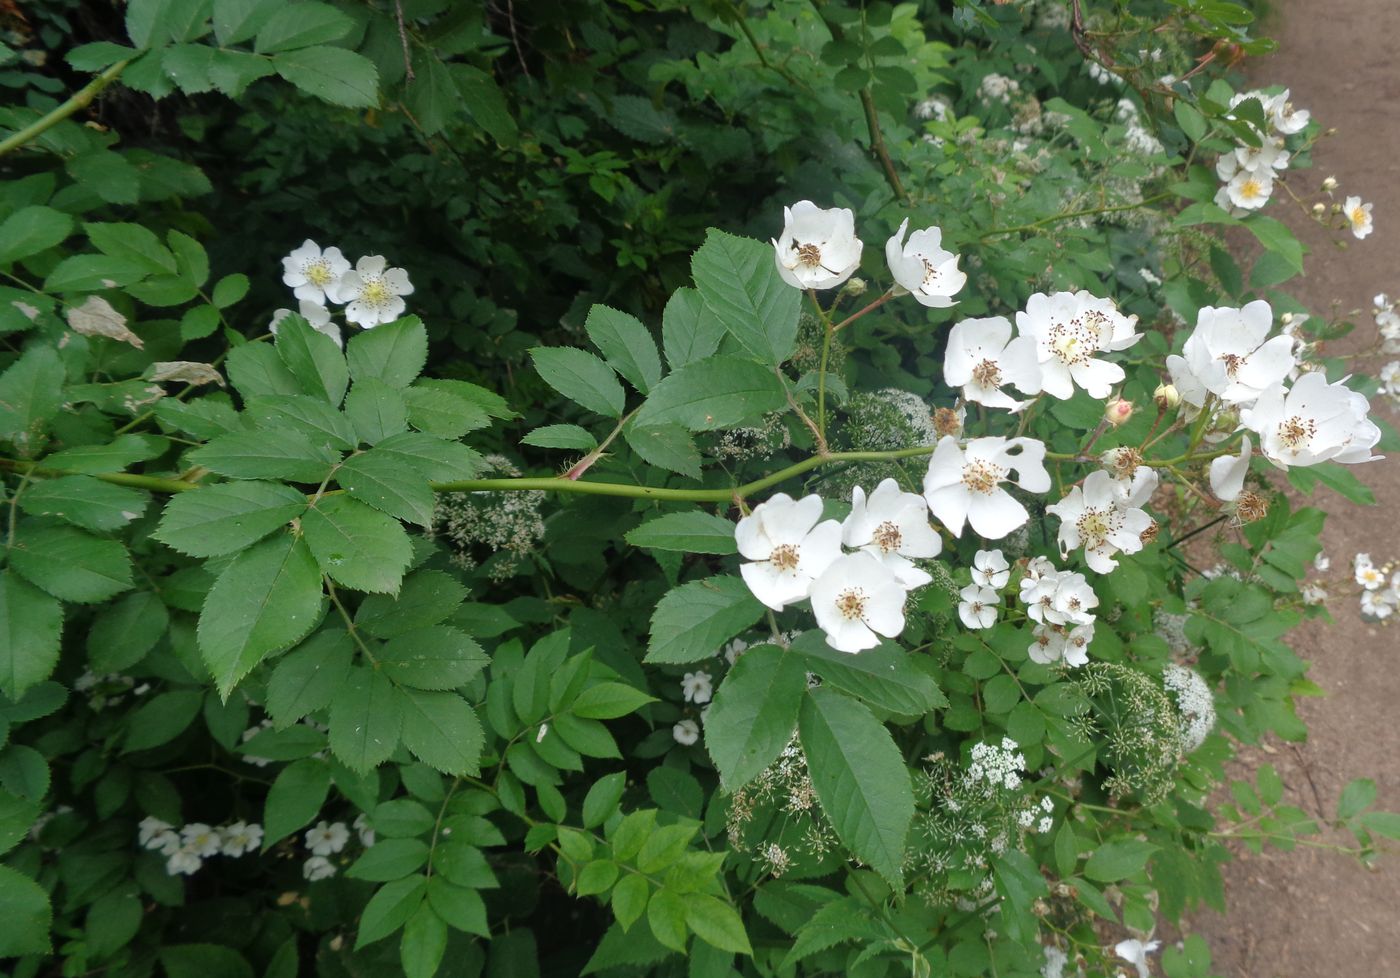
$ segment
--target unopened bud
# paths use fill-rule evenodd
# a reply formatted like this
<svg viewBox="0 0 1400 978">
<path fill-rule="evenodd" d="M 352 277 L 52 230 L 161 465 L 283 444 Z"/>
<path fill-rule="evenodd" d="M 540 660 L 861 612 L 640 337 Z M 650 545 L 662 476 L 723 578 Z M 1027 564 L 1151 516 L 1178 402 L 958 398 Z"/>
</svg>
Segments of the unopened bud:
<svg viewBox="0 0 1400 978">
<path fill-rule="evenodd" d="M 940 437 L 945 436 L 960 437 L 963 432 L 965 412 L 949 408 L 935 408 L 933 415 L 933 427 Z"/>
<path fill-rule="evenodd" d="M 1330 208 L 1333 214 L 1342 214 L 1342 207 L 1340 203 L 1333 203 Z"/>
<path fill-rule="evenodd" d="M 1338 186 L 1338 182 L 1334 176 L 1329 176 L 1322 182 L 1322 190 L 1329 192 L 1334 191 Z"/>
<path fill-rule="evenodd" d="M 1180 393 L 1173 384 L 1168 383 L 1159 385 L 1155 390 L 1153 396 L 1156 404 L 1160 410 L 1165 411 L 1177 407 L 1181 401 Z"/>
<path fill-rule="evenodd" d="M 853 277 L 845 283 L 844 291 L 854 297 L 858 297 L 862 295 L 867 291 L 868 285 L 866 281 L 859 277 Z"/>
<path fill-rule="evenodd" d="M 1313 205 L 1311 210 L 1314 215 L 1320 217 L 1326 214 L 1327 208 L 1325 204 L 1318 202 Z"/>
<path fill-rule="evenodd" d="M 1104 418 L 1110 424 L 1117 426 L 1124 424 L 1130 419 L 1134 411 L 1134 406 L 1132 402 L 1115 396 L 1108 401 L 1105 409 Z"/>
</svg>

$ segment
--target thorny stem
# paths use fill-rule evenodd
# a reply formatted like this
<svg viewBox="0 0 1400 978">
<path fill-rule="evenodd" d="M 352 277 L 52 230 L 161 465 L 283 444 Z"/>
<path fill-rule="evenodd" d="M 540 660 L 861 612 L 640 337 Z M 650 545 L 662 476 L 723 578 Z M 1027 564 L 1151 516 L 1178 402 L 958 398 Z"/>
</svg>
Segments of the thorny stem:
<svg viewBox="0 0 1400 978">
<path fill-rule="evenodd" d="M 67 100 L 33 123 L 0 142 L 0 156 L 28 143 L 91 103 L 101 91 L 114 81 L 129 64 L 129 60 L 122 60 L 110 66 Z"/>
</svg>

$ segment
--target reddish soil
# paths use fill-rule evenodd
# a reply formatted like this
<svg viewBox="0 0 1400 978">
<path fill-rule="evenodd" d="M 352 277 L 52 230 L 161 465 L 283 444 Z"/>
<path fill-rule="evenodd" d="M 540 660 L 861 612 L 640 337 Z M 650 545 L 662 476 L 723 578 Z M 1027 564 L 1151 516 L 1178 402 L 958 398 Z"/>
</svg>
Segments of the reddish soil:
<svg viewBox="0 0 1400 978">
<path fill-rule="evenodd" d="M 1279 0 L 1262 33 L 1279 39 L 1279 52 L 1249 66 L 1255 85 L 1288 84 L 1294 103 L 1337 132 L 1317 146 L 1314 170 L 1293 172 L 1290 182 L 1300 191 L 1315 190 L 1325 176 L 1334 174 L 1340 185 L 1335 200 L 1354 193 L 1375 204 L 1375 233 L 1342 249 L 1282 199 L 1270 205 L 1269 213 L 1290 223 L 1310 247 L 1306 278 L 1288 284 L 1291 292 L 1317 313 L 1360 311 L 1358 332 L 1342 342 L 1359 351 L 1375 340 L 1370 297 L 1379 292 L 1400 293 L 1400 67 L 1395 60 L 1395 42 L 1400 36 L 1400 0 Z M 1290 852 L 1244 853 L 1226 869 L 1229 915 L 1199 914 L 1192 928 L 1207 938 L 1214 952 L 1214 973 L 1229 978 L 1387 978 L 1400 975 L 1400 853 L 1387 856 L 1371 871 L 1351 857 L 1315 848 Z M 1350 593 L 1329 602 L 1336 623 L 1310 622 L 1293 634 L 1294 648 L 1312 664 L 1311 678 L 1327 691 L 1326 698 L 1303 701 L 1299 710 L 1311 730 L 1306 745 L 1274 744 L 1244 753 L 1242 764 L 1274 763 L 1287 784 L 1287 800 L 1322 820 L 1334 814 L 1341 788 L 1354 777 L 1375 779 L 1381 808 L 1400 812 L 1400 729 L 1394 721 L 1400 709 L 1400 622 L 1385 626 L 1363 621 Z M 1400 458 L 1356 467 L 1356 473 L 1376 492 L 1376 508 L 1357 508 L 1323 489 L 1312 502 L 1330 513 L 1323 543 L 1333 565 L 1330 577 L 1347 576 L 1353 554 L 1368 551 L 1378 563 L 1400 557 Z M 1400 422 L 1395 411 L 1378 403 L 1373 409 L 1393 424 Z M 1374 373 L 1384 358 L 1360 365 Z M 1345 844 L 1350 837 L 1336 834 L 1327 840 Z"/>
</svg>

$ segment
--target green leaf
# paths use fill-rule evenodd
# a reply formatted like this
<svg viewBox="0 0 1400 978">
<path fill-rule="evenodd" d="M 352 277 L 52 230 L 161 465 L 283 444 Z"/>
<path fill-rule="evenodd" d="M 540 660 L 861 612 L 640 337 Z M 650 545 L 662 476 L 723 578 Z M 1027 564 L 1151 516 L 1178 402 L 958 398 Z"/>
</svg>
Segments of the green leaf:
<svg viewBox="0 0 1400 978">
<path fill-rule="evenodd" d="M 0 441 L 10 441 L 21 456 L 31 457 L 42 447 L 47 422 L 57 414 L 62 404 L 66 372 L 58 354 L 52 347 L 35 345 L 29 348 L 0 375 Z"/>
<path fill-rule="evenodd" d="M 96 604 L 132 587 L 130 558 L 123 544 L 115 540 L 97 537 L 67 525 L 22 523 L 9 553 L 10 566 L 36 586 L 65 601 Z"/>
<path fill-rule="evenodd" d="M 797 727 L 799 711 L 807 685 L 805 668 L 799 655 L 771 644 L 747 649 L 735 663 L 716 692 L 705 726 L 705 743 L 719 773 L 722 787 L 731 793 L 757 776 L 774 760 L 791 740 Z"/>
<path fill-rule="evenodd" d="M 434 911 L 430 904 L 424 902 L 405 924 L 400 946 L 400 959 L 406 978 L 431 978 L 439 969 L 447 947 L 447 925 Z"/>
<path fill-rule="evenodd" d="M 412 557 L 412 545 L 398 521 L 347 496 L 325 496 L 302 517 L 302 530 L 307 543 L 324 573 L 340 584 L 361 591 L 388 593 L 397 592 Z"/>
<path fill-rule="evenodd" d="M 143 514 L 151 498 L 146 492 L 113 485 L 88 476 L 76 475 L 45 480 L 31 484 L 20 499 L 21 508 L 31 515 L 56 517 L 85 529 L 102 532 L 121 529 Z"/>
<path fill-rule="evenodd" d="M 796 340 L 802 293 L 784 283 L 778 274 L 771 245 L 710 229 L 704 243 L 692 259 L 692 274 L 705 305 L 740 344 L 766 364 L 776 366 L 791 356 Z"/>
<path fill-rule="evenodd" d="M 657 384 L 636 416 L 638 426 L 650 426 L 674 423 L 693 431 L 707 431 L 734 426 L 784 408 L 788 402 L 781 382 L 772 370 L 750 360 L 723 354 L 691 363 L 677 370 Z"/>
<path fill-rule="evenodd" d="M 504 95 L 492 76 L 479 68 L 459 62 L 450 66 L 455 83 L 469 112 L 476 123 L 502 146 L 512 146 L 517 142 L 517 123 L 511 115 Z"/>
<path fill-rule="evenodd" d="M 1085 864 L 1084 874 L 1088 879 L 1107 883 L 1116 882 L 1141 872 L 1158 847 L 1152 844 L 1132 839 L 1120 839 L 1104 843 L 1092 852 Z"/>
<path fill-rule="evenodd" d="M 799 721 L 800 736 L 817 796 L 839 839 L 855 855 L 895 886 L 902 886 L 902 866 L 906 839 L 915 809 L 909 771 L 888 730 L 861 704 L 827 687 L 811 689 L 801 705 Z"/>
<path fill-rule="evenodd" d="M 490 659 L 475 640 L 460 630 L 447 625 L 437 624 L 401 633 L 387 642 L 379 656 L 380 668 L 395 682 L 421 689 L 434 690 L 454 689 L 468 682 L 490 663 Z"/>
<path fill-rule="evenodd" d="M 435 135 L 462 116 L 464 108 L 462 98 L 447 67 L 432 50 L 420 50 L 413 58 L 413 77 L 405 84 L 405 99 L 407 108 L 425 135 Z"/>
<path fill-rule="evenodd" d="M 60 602 L 39 590 L 7 568 L 0 570 L 0 691 L 12 700 L 18 700 L 27 690 L 49 677 L 58 662 L 64 610 Z"/>
<path fill-rule="evenodd" d="M 408 419 L 415 428 L 425 432 L 447 438 L 457 438 L 469 432 L 490 425 L 488 414 L 482 406 L 451 391 L 419 384 L 404 390 L 403 394 L 408 410 Z"/>
<path fill-rule="evenodd" d="M 93 245 L 106 255 L 141 267 L 153 275 L 170 275 L 177 273 L 177 263 L 174 255 L 151 230 L 141 225 L 128 223 L 87 223 L 83 227 Z"/>
<path fill-rule="evenodd" d="M 634 712 L 646 703 L 656 702 L 656 698 L 623 683 L 603 682 L 585 689 L 574 701 L 568 710 L 576 716 L 594 719 L 614 719 Z"/>
<path fill-rule="evenodd" d="M 216 437 L 189 455 L 190 462 L 231 478 L 257 480 L 266 479 L 318 484 L 324 479 L 341 456 L 326 444 L 316 442 L 308 435 L 292 429 L 277 431 L 263 430 L 233 433 Z"/>
<path fill-rule="evenodd" d="M 627 875 L 615 886 L 611 898 L 611 904 L 615 917 L 624 930 L 629 930 L 645 911 L 650 890 L 649 886 L 645 878 L 639 875 Z"/>
<path fill-rule="evenodd" d="M 357 382 L 367 378 L 379 379 L 393 388 L 405 389 L 418 377 L 426 362 L 428 351 L 428 341 L 426 329 L 418 317 L 411 315 L 360 333 L 348 341 L 346 352 L 351 377 Z"/>
<path fill-rule="evenodd" d="M 349 633 L 340 629 L 332 629 L 319 632 L 290 652 L 278 659 L 267 684 L 266 710 L 278 728 L 286 728 L 310 713 L 328 707 L 347 679 L 353 658 L 354 649 Z"/>
<path fill-rule="evenodd" d="M 372 450 L 351 456 L 336 470 L 336 480 L 354 498 L 388 515 L 425 527 L 432 526 L 435 501 L 430 484 L 430 469 L 419 459 L 405 459 L 403 455 Z M 382 447 L 400 436 L 395 435 L 379 443 Z M 435 439 L 436 443 L 450 449 L 454 446 Z M 403 433 L 410 436 L 418 433 Z"/>
<path fill-rule="evenodd" d="M 1377 795 L 1377 786 L 1374 780 L 1367 778 L 1350 780 L 1345 786 L 1338 799 L 1337 816 L 1339 820 L 1344 821 L 1351 819 L 1375 803 Z"/>
<path fill-rule="evenodd" d="M 422 840 L 415 838 L 388 838 L 378 840 L 357 859 L 346 872 L 347 877 L 377 882 L 389 882 L 416 872 L 428 861 L 429 848 Z"/>
<path fill-rule="evenodd" d="M 197 633 L 199 646 L 223 698 L 227 699 L 234 686 L 268 655 L 294 645 L 319 623 L 323 611 L 321 574 L 315 559 L 304 540 L 283 532 L 236 555 L 209 589 L 199 620 Z"/>
<path fill-rule="evenodd" d="M 271 63 L 278 74 L 304 92 L 332 104 L 352 108 L 374 107 L 378 102 L 378 72 L 373 62 L 354 52 L 340 48 L 317 46 L 275 54 Z"/>
<path fill-rule="evenodd" d="M 350 419 L 323 399 L 306 395 L 257 395 L 249 399 L 243 416 L 260 429 L 274 433 L 290 428 L 308 436 L 315 444 L 322 444 L 335 451 L 353 450 L 359 441 Z"/>
<path fill-rule="evenodd" d="M 388 883 L 379 888 L 366 905 L 360 919 L 360 925 L 355 946 L 356 951 L 397 931 L 419 908 L 426 896 L 426 883 L 424 877 L 416 875 Z"/>
<path fill-rule="evenodd" d="M 256 35 L 254 50 L 256 54 L 268 54 L 321 44 L 340 39 L 351 30 L 355 23 L 351 18 L 330 5 L 317 2 L 298 2 L 283 6 L 270 16 Z"/>
<path fill-rule="evenodd" d="M 0 918 L 6 922 L 0 930 L 0 957 L 48 953 L 50 949 L 49 931 L 52 923 L 52 913 L 48 893 L 31 878 L 7 866 L 0 865 Z"/>
<path fill-rule="evenodd" d="M 714 313 L 707 308 L 699 292 L 689 288 L 677 289 L 668 301 L 663 312 L 662 331 L 663 346 L 667 362 L 673 370 L 709 357 L 717 351 L 725 333 L 724 325 Z"/>
<path fill-rule="evenodd" d="M 591 433 L 579 426 L 570 424 L 556 424 L 536 428 L 520 439 L 522 444 L 544 448 L 563 449 L 587 452 L 598 446 L 597 440 Z"/>
<path fill-rule="evenodd" d="M 671 590 L 659 602 L 651 620 L 650 642 L 645 661 L 651 663 L 681 664 L 699 661 L 715 656 L 724 643 L 759 620 L 764 609 L 752 596 L 742 580 L 726 575 L 685 584 Z"/>
<path fill-rule="evenodd" d="M 217 41 L 222 47 L 248 40 L 258 33 L 266 22 L 283 7 L 283 0 L 214 0 L 213 15 L 213 27 Z"/>
<path fill-rule="evenodd" d="M 126 671 L 142 660 L 164 635 L 169 625 L 169 614 L 161 599 L 153 591 L 134 591 L 100 610 L 87 632 L 88 668 L 100 675 Z"/>
<path fill-rule="evenodd" d="M 168 743 L 185 731 L 199 713 L 204 697 L 203 690 L 180 689 L 161 693 L 144 702 L 131 716 L 126 727 L 124 751 L 136 751 L 150 749 Z"/>
<path fill-rule="evenodd" d="M 95 900 L 87 912 L 84 938 L 87 952 L 97 959 L 109 957 L 131 942 L 137 934 L 144 919 L 144 909 L 141 898 L 133 892 L 125 892 L 120 887 Z"/>
<path fill-rule="evenodd" d="M 46 206 L 32 205 L 20 208 L 0 222 L 0 263 L 11 263 L 25 259 L 51 248 L 65 240 L 73 231 L 73 220 L 70 215 Z"/>
<path fill-rule="evenodd" d="M 459 931 L 489 938 L 490 933 L 484 901 L 476 890 L 454 884 L 439 875 L 427 880 L 427 898 L 434 911 L 451 927 Z"/>
<path fill-rule="evenodd" d="M 882 710 L 905 716 L 920 716 L 949 705 L 947 699 L 931 676 L 915 667 L 908 653 L 893 642 L 882 642 L 879 646 L 856 655 L 841 652 L 830 647 L 820 633 L 813 632 L 798 638 L 793 647 L 804 657 L 806 669 L 821 676 L 825 682 Z"/>
<path fill-rule="evenodd" d="M 225 368 L 231 384 L 246 398 L 262 395 L 299 395 L 303 393 L 301 386 L 285 365 L 277 352 L 272 346 L 261 343 L 249 343 L 231 350 L 225 361 Z"/>
<path fill-rule="evenodd" d="M 1244 221 L 1245 226 L 1252 232 L 1265 249 L 1281 258 L 1296 275 L 1303 271 L 1303 259 L 1306 249 L 1290 229 L 1279 220 L 1256 213 Z"/>
<path fill-rule="evenodd" d="M 713 896 L 702 894 L 690 894 L 684 899 L 686 924 L 700 938 L 715 947 L 732 953 L 752 955 L 752 949 L 741 918 L 732 906 Z"/>
<path fill-rule="evenodd" d="M 660 550 L 721 555 L 736 554 L 735 524 L 728 519 L 709 513 L 694 511 L 668 514 L 655 518 L 628 532 L 625 538 L 632 546 Z"/>
<path fill-rule="evenodd" d="M 661 944 L 673 950 L 684 953 L 687 935 L 686 924 L 686 910 L 690 897 L 683 897 L 673 891 L 663 888 L 653 893 L 647 905 L 647 919 L 653 934 Z"/>
<path fill-rule="evenodd" d="M 582 823 L 584 828 L 592 829 L 601 825 L 617 810 L 626 786 L 626 774 L 621 771 L 599 777 L 589 789 L 584 799 L 582 807 Z"/>
<path fill-rule="evenodd" d="M 456 611 L 466 597 L 468 589 L 449 574 L 434 570 L 419 570 L 406 577 L 397 596 L 369 595 L 361 603 L 355 617 L 356 626 L 377 638 L 389 638 L 439 623 Z"/>
<path fill-rule="evenodd" d="M 480 773 L 480 760 L 484 744 L 484 732 L 476 714 L 468 703 L 455 693 L 407 690 L 404 698 L 402 736 L 404 744 L 415 757 L 437 770 L 456 776 L 474 776 Z"/>
<path fill-rule="evenodd" d="M 646 394 L 661 378 L 661 365 L 655 342 L 646 327 L 635 317 L 603 305 L 594 305 L 587 316 L 585 328 L 591 341 L 603 354 L 608 363 L 641 393 Z"/>
<path fill-rule="evenodd" d="M 697 480 L 701 477 L 701 460 L 692 438 L 685 428 L 677 424 L 639 425 L 634 420 L 624 426 L 623 435 L 628 444 L 646 462 Z"/>
<path fill-rule="evenodd" d="M 301 316 L 294 314 L 285 317 L 279 324 L 274 348 L 306 394 L 326 400 L 333 407 L 341 404 L 349 383 L 349 372 L 345 357 L 336 343 L 328 335 L 316 330 Z"/>
<path fill-rule="evenodd" d="M 483 460 L 480 454 L 464 445 L 420 432 L 411 432 L 389 437 L 368 451 L 347 461 L 340 471 L 362 459 L 370 457 L 387 458 L 397 464 L 413 466 L 435 482 L 444 482 L 474 478 L 481 471 Z"/>
<path fill-rule="evenodd" d="M 323 760 L 306 758 L 291 762 L 279 773 L 268 791 L 263 814 L 264 837 L 262 846 L 264 853 L 277 842 L 309 824 L 317 817 L 329 791 L 330 783 L 330 768 Z"/>
<path fill-rule="evenodd" d="M 379 671 L 357 666 L 351 669 L 349 677 L 330 707 L 330 746 L 337 758 L 353 771 L 366 772 L 389 758 L 398 744 L 404 720 L 405 704 L 410 698 L 399 693 L 389 678 Z"/>
<path fill-rule="evenodd" d="M 176 495 L 168 501 L 159 525 L 153 534 L 156 539 L 182 553 L 198 557 L 209 557 L 241 551 L 301 515 L 307 508 L 306 496 L 278 482 L 244 481 L 219 484 Z"/>
<path fill-rule="evenodd" d="M 625 402 L 625 394 L 612 369 L 595 355 L 579 349 L 536 347 L 530 351 L 532 360 L 542 379 L 561 394 L 589 410 L 613 418 L 621 417 Z"/>
<path fill-rule="evenodd" d="M 403 394 L 396 388 L 377 378 L 367 377 L 355 383 L 346 399 L 345 412 L 353 425 L 360 441 L 372 445 L 390 436 L 406 431 L 408 426 L 408 410 Z"/>
<path fill-rule="evenodd" d="M 254 978 L 254 971 L 244 957 L 236 951 L 224 945 L 206 944 L 176 944 L 162 946 L 157 952 L 167 978 Z"/>
</svg>

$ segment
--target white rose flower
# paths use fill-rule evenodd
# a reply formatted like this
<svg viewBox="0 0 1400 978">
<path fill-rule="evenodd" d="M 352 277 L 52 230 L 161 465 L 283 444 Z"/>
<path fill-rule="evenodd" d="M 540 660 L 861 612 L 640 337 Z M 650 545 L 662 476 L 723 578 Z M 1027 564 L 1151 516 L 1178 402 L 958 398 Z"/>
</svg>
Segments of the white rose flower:
<svg viewBox="0 0 1400 978">
<path fill-rule="evenodd" d="M 1262 104 L 1270 123 L 1280 134 L 1289 135 L 1302 131 L 1310 120 L 1310 111 L 1303 109 L 1296 109 L 1291 102 L 1289 89 L 1284 89 L 1281 93 L 1263 98 Z"/>
<path fill-rule="evenodd" d="M 349 838 L 349 832 L 345 824 L 341 822 L 329 823 L 323 820 L 305 833 L 305 843 L 315 856 L 327 856 L 340 852 L 345 846 Z"/>
<path fill-rule="evenodd" d="M 709 702 L 713 692 L 712 680 L 709 672 L 701 671 L 685 673 L 681 684 L 685 701 L 700 704 Z"/>
<path fill-rule="evenodd" d="M 1088 662 L 1088 654 L 1087 649 L 1093 638 L 1095 625 L 1091 622 L 1073 627 L 1066 633 L 1063 654 L 1063 658 L 1066 664 L 1071 667 L 1080 667 Z"/>
<path fill-rule="evenodd" d="M 143 848 L 152 849 L 160 848 L 160 842 L 166 834 L 170 834 L 173 827 L 168 823 L 149 815 L 138 823 L 138 842 Z"/>
<path fill-rule="evenodd" d="M 842 284 L 853 274 L 859 265 L 863 244 L 855 235 L 853 212 L 847 208 L 822 209 L 807 199 L 784 209 L 785 224 L 780 238 L 773 241 L 778 272 L 784 281 L 799 289 L 828 289 Z"/>
<path fill-rule="evenodd" d="M 933 578 L 914 564 L 912 559 L 935 557 L 941 552 L 942 540 L 929 523 L 927 504 L 921 495 L 902 491 L 896 481 L 891 478 L 882 481 L 867 500 L 863 489 L 858 486 L 852 489 L 852 508 L 842 526 L 842 542 L 848 547 L 870 553 L 887 566 L 904 589 L 911 589 L 928 584 Z"/>
<path fill-rule="evenodd" d="M 355 817 L 351 824 L 357 835 L 362 846 L 369 847 L 374 844 L 376 836 L 369 820 L 363 812 Z"/>
<path fill-rule="evenodd" d="M 1032 632 L 1033 640 L 1028 647 L 1028 654 L 1032 661 L 1042 665 L 1049 665 L 1060 660 L 1064 654 L 1066 642 L 1066 632 L 1060 627 L 1043 623 L 1035 625 Z"/>
<path fill-rule="evenodd" d="M 222 848 L 222 842 L 219 831 L 204 823 L 191 823 L 184 826 L 180 832 L 182 847 L 192 852 L 201 858 L 205 858 L 218 854 Z"/>
<path fill-rule="evenodd" d="M 1367 591 L 1376 591 L 1385 584 L 1386 578 L 1384 569 L 1375 567 L 1369 554 L 1359 552 L 1354 559 L 1354 578 L 1356 583 Z"/>
<path fill-rule="evenodd" d="M 827 644 L 840 651 L 854 653 L 879 645 L 879 634 L 893 639 L 905 628 L 904 605 L 906 593 L 888 567 L 872 554 L 861 551 L 838 557 L 812 585 L 811 604 L 816 620 L 826 634 Z"/>
<path fill-rule="evenodd" d="M 1149 528 L 1153 521 L 1142 509 L 1123 507 L 1110 475 L 1101 469 L 1088 474 L 1081 486 L 1074 486 L 1061 502 L 1046 507 L 1047 512 L 1057 515 L 1062 520 L 1058 537 L 1062 555 L 1083 546 L 1086 563 L 1098 573 L 1108 573 L 1118 566 L 1112 555 L 1120 551 L 1128 555 L 1139 551 L 1144 547 L 1140 535 Z"/>
<path fill-rule="evenodd" d="M 674 740 L 682 746 L 692 746 L 698 741 L 700 732 L 699 726 L 696 721 L 688 718 L 680 721 L 675 724 L 672 731 Z"/>
<path fill-rule="evenodd" d="M 226 855 L 236 857 L 246 853 L 255 851 L 260 845 L 263 837 L 263 828 L 258 824 L 240 820 L 219 829 L 223 852 Z"/>
<path fill-rule="evenodd" d="M 1241 308 L 1205 306 L 1199 312 L 1195 329 L 1183 346 L 1183 355 L 1190 373 L 1205 389 L 1230 404 L 1242 404 L 1254 401 L 1259 395 L 1283 381 L 1295 364 L 1292 338 L 1282 335 L 1267 339 L 1273 325 L 1273 312 L 1265 300 L 1256 300 Z"/>
<path fill-rule="evenodd" d="M 945 436 L 936 446 L 924 479 L 924 496 L 932 512 L 954 536 L 960 537 L 965 523 L 970 523 L 974 532 L 987 539 L 1001 539 L 1028 521 L 1029 515 L 1024 506 L 1000 486 L 1015 471 L 1017 475 L 1013 482 L 1028 492 L 1046 492 L 1052 483 L 1044 465 L 1045 447 L 1042 442 L 1028 438 L 987 437 L 971 439 L 964 450 L 952 436 Z"/>
<path fill-rule="evenodd" d="M 822 502 L 819 496 L 809 495 L 798 501 L 783 493 L 778 493 L 757 507 L 736 525 L 735 535 L 739 552 L 748 562 L 741 565 L 741 575 L 756 598 L 775 612 L 808 596 L 813 582 L 841 553 L 841 525 L 833 520 L 821 522 Z"/>
<path fill-rule="evenodd" d="M 327 858 L 321 855 L 314 855 L 306 860 L 303 867 L 303 876 L 307 881 L 314 882 L 335 876 L 337 872 L 336 866 Z"/>
<path fill-rule="evenodd" d="M 1114 950 L 1117 955 L 1136 967 L 1139 978 L 1150 978 L 1150 966 L 1147 960 L 1147 955 L 1160 947 L 1160 941 L 1152 941 L 1145 943 L 1134 938 L 1117 943 Z"/>
<path fill-rule="evenodd" d="M 966 274 L 958 269 L 959 256 L 941 247 L 941 228 L 931 227 L 915 231 L 904 241 L 909 219 L 905 218 L 896 233 L 887 240 L 885 252 L 892 275 L 899 288 L 911 294 L 923 305 L 934 308 L 946 308 L 956 303 L 952 298 L 962 289 L 966 282 Z"/>
<path fill-rule="evenodd" d="M 965 401 L 1018 411 L 1023 405 L 1001 389 L 1008 383 L 1027 395 L 1039 392 L 1042 384 L 1034 339 L 1025 335 L 1012 339 L 1012 326 L 1008 318 L 998 317 L 964 319 L 950 328 L 943 364 L 945 382 L 951 387 L 961 388 Z"/>
<path fill-rule="evenodd" d="M 168 875 L 194 875 L 202 866 L 203 858 L 191 847 L 186 845 L 167 853 L 166 870 Z"/>
<path fill-rule="evenodd" d="M 310 300 L 302 299 L 299 303 L 298 314 L 307 321 L 312 328 L 332 338 L 343 349 L 343 339 L 339 325 L 331 321 L 331 312 L 320 304 Z M 275 336 L 283 319 L 292 314 L 290 309 L 280 308 L 274 311 L 268 330 Z"/>
<path fill-rule="evenodd" d="M 1278 467 L 1306 466 L 1329 460 L 1347 464 L 1366 462 L 1381 457 L 1371 455 L 1371 449 L 1380 439 L 1380 430 L 1367 416 L 1369 405 L 1365 396 L 1350 390 L 1341 381 L 1330 385 L 1322 372 L 1308 372 L 1286 391 L 1281 385 L 1261 395 L 1252 407 L 1246 408 L 1241 415 L 1243 425 L 1258 434 L 1262 453 Z"/>
<path fill-rule="evenodd" d="M 383 256 L 367 256 L 359 259 L 354 270 L 345 272 L 334 284 L 333 293 L 328 296 L 334 302 L 346 304 L 345 316 L 348 321 L 367 329 L 396 320 L 404 314 L 406 305 L 402 297 L 414 291 L 404 268 L 387 267 Z"/>
<path fill-rule="evenodd" d="M 967 628 L 976 630 L 990 628 L 995 624 L 1000 603 L 1000 595 L 993 589 L 974 583 L 961 589 L 959 593 L 961 599 L 958 606 L 958 613 L 961 620 Z"/>
<path fill-rule="evenodd" d="M 1228 202 L 1241 210 L 1256 210 L 1263 207 L 1271 198 L 1274 180 L 1272 169 L 1250 170 L 1239 168 L 1228 180 L 1223 189 Z"/>
<path fill-rule="evenodd" d="M 999 590 L 1007 585 L 1010 575 L 1010 566 L 1000 549 L 980 550 L 975 552 L 972 573 L 973 581 L 979 586 Z"/>
<path fill-rule="evenodd" d="M 301 246 L 282 259 L 284 269 L 283 282 L 293 288 L 295 297 L 320 305 L 329 297 L 333 286 L 351 267 L 339 248 L 333 247 L 322 250 L 314 241 L 307 239 Z"/>
<path fill-rule="evenodd" d="M 1343 213 L 1347 219 L 1354 237 L 1358 239 L 1364 239 L 1373 231 L 1372 213 L 1373 203 L 1362 203 L 1359 196 L 1350 196 L 1345 199 L 1343 206 Z"/>
<path fill-rule="evenodd" d="M 1249 438 L 1245 435 L 1239 456 L 1222 456 L 1211 461 L 1209 471 L 1209 478 L 1212 492 L 1220 501 L 1229 502 L 1237 499 L 1243 489 L 1244 482 L 1251 461 L 1252 446 Z"/>
<path fill-rule="evenodd" d="M 1034 340 L 1041 373 L 1041 388 L 1059 400 L 1071 397 L 1076 386 L 1085 389 L 1093 398 L 1102 399 L 1109 397 L 1112 386 L 1123 381 L 1126 375 L 1119 365 L 1095 358 L 1098 353 L 1125 349 L 1140 339 L 1141 334 L 1133 333 L 1136 317 L 1123 317 L 1108 299 L 1099 299 L 1083 291 L 1077 293 L 1061 292 L 1050 295 L 1038 293 L 1028 299 L 1026 309 L 1016 314 L 1018 332 Z"/>
</svg>

